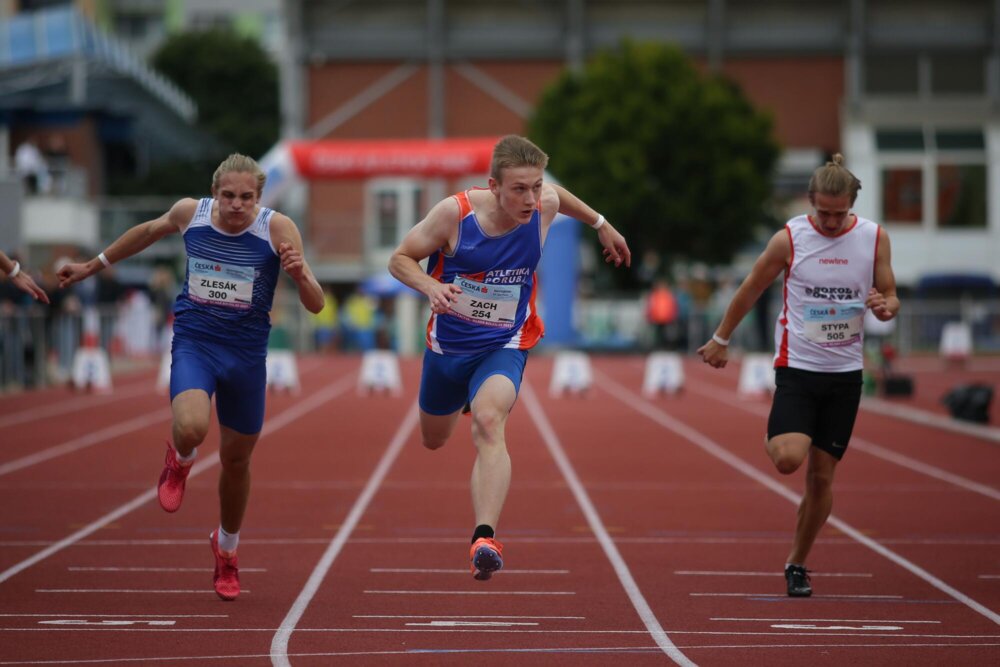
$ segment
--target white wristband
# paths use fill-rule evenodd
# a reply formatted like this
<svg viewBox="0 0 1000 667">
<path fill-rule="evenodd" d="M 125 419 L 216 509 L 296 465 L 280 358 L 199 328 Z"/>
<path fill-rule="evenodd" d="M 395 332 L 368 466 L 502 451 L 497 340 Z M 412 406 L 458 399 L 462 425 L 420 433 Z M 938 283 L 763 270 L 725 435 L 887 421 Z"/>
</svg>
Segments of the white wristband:
<svg viewBox="0 0 1000 667">
<path fill-rule="evenodd" d="M 12 270 L 8 273 L 7 278 L 12 279 L 18 275 L 21 269 L 20 262 L 15 260 Z"/>
<path fill-rule="evenodd" d="M 717 334 L 713 334 L 711 339 L 719 345 L 724 346 L 728 346 L 730 341 L 721 337 Z"/>
<path fill-rule="evenodd" d="M 109 268 L 111 267 L 111 263 L 107 258 L 103 252 L 101 252 L 98 256 L 98 258 L 104 266 L 104 267 Z"/>
<path fill-rule="evenodd" d="M 606 221 L 605 217 L 601 214 L 599 214 L 596 222 L 591 225 L 595 230 L 600 229 L 604 225 Z"/>
</svg>

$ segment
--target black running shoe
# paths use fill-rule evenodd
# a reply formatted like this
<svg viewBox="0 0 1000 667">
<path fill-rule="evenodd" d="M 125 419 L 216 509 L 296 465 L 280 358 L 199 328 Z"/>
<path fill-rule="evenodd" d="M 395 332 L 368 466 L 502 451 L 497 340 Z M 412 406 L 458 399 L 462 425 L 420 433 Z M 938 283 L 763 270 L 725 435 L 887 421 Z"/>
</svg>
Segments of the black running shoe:
<svg viewBox="0 0 1000 667">
<path fill-rule="evenodd" d="M 787 595 L 793 597 L 809 597 L 812 593 L 812 589 L 810 583 L 809 571 L 803 566 L 793 565 L 787 565 L 785 569 L 785 575 L 787 586 Z"/>
</svg>

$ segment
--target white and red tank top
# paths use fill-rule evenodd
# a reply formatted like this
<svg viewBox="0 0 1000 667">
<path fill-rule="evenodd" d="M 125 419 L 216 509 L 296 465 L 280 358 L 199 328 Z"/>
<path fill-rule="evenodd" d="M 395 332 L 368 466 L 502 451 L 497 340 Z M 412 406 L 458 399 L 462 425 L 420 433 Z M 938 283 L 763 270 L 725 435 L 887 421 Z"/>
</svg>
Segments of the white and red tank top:
<svg viewBox="0 0 1000 667">
<path fill-rule="evenodd" d="M 863 325 L 866 297 L 874 282 L 874 270 L 879 231 L 878 224 L 855 215 L 854 223 L 834 238 L 820 232 L 809 216 L 802 215 L 790 220 L 785 226 L 791 243 L 791 260 L 785 274 L 782 309 L 776 322 L 774 366 L 821 372 L 843 372 L 863 369 Z"/>
<path fill-rule="evenodd" d="M 499 236 L 488 235 L 481 227 L 466 192 L 453 195 L 461 208 L 457 243 L 450 255 L 440 250 L 429 258 L 427 272 L 439 282 L 459 285 L 463 291 L 449 313 L 439 315 L 432 312 L 427 327 L 426 344 L 432 351 L 443 354 L 468 355 L 499 348 L 529 349 L 536 345 L 544 334 L 544 327 L 536 307 L 537 282 L 535 273 L 542 251 L 540 209 L 536 209 L 528 223 L 521 224 Z"/>
</svg>

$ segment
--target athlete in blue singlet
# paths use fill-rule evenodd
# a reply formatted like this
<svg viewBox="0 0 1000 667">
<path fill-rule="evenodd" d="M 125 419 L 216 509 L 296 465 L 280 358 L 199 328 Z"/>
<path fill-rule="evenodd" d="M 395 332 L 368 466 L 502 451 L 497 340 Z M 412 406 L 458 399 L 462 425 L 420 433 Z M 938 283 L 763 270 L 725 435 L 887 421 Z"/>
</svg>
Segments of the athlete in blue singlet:
<svg viewBox="0 0 1000 667">
<path fill-rule="evenodd" d="M 625 240 L 604 218 L 564 188 L 542 182 L 548 156 L 525 138 L 511 135 L 501 139 L 494 149 L 488 189 L 472 189 L 441 201 L 409 232 L 390 260 L 389 269 L 396 278 L 428 297 L 432 313 L 428 325 L 419 401 L 422 437 L 425 447 L 436 450 L 445 444 L 466 404 L 472 413 L 472 436 L 477 452 L 471 483 L 476 526 L 470 551 L 471 570 L 476 579 L 485 580 L 502 567 L 502 546 L 494 534 L 510 483 L 511 467 L 504 436 L 506 419 L 516 399 L 528 353 L 545 332 L 535 306 L 535 272 L 548 230 L 557 212 L 594 224 L 607 261 L 630 266 L 631 255 Z M 417 263 L 430 257 L 426 273 Z"/>
<path fill-rule="evenodd" d="M 169 234 L 183 234 L 188 266 L 183 288 L 176 301 L 170 387 L 173 443 L 167 443 L 166 459 L 157 490 L 162 509 L 172 513 L 180 507 L 188 474 L 210 426 L 211 396 L 216 395 L 216 409 L 221 432 L 220 525 L 209 537 L 215 560 L 214 587 L 221 599 L 232 600 L 240 594 L 236 549 L 250 489 L 249 460 L 262 428 L 266 389 L 265 365 L 272 303 L 280 269 L 289 274 L 297 285 L 301 303 L 314 314 L 323 309 L 323 293 L 304 258 L 300 233 L 290 218 L 258 204 L 266 178 L 256 161 L 243 155 L 232 154 L 218 168 L 213 177 L 211 198 L 178 200 L 165 215 L 129 229 L 96 258 L 85 263 L 68 264 L 59 271 L 60 287 L 68 286 L 142 250 Z"/>
</svg>

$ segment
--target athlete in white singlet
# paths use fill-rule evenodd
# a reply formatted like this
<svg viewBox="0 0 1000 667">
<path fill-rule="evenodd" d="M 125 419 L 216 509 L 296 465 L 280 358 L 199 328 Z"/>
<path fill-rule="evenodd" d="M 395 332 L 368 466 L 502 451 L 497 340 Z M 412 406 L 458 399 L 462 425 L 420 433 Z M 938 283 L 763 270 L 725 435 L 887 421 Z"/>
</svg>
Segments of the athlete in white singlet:
<svg viewBox="0 0 1000 667">
<path fill-rule="evenodd" d="M 809 187 L 809 198 L 815 214 L 796 217 L 774 235 L 733 298 L 712 339 L 697 350 L 705 362 L 719 369 L 727 365 L 728 339 L 767 287 L 784 271 L 783 307 L 776 323 L 775 379 L 777 385 L 767 426 L 766 451 L 779 473 L 793 474 L 808 457 L 806 488 L 799 509 L 793 545 L 784 567 L 788 596 L 807 597 L 812 591 L 805 560 L 832 507 L 832 486 L 835 468 L 845 452 L 851 436 L 861 397 L 863 357 L 863 317 L 868 308 L 878 320 L 887 321 L 895 317 L 899 309 L 888 236 L 879 226 L 850 212 L 862 184 L 843 165 L 843 157 L 839 154 L 813 174 Z"/>
</svg>

